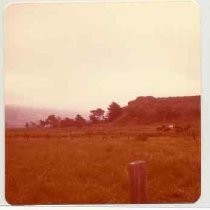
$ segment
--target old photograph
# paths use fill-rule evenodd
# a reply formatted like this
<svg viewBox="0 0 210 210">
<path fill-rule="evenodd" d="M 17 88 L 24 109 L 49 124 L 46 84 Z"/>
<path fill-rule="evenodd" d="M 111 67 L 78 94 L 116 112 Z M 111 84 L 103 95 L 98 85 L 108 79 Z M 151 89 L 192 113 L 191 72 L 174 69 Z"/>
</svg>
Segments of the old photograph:
<svg viewBox="0 0 210 210">
<path fill-rule="evenodd" d="M 13 205 L 38 204 L 143 204 L 194 203 L 199 199 L 201 192 L 201 141 L 200 42 L 200 12 L 197 4 L 192 1 L 172 1 L 109 2 L 35 3 L 14 3 L 7 6 L 4 13 L 4 32 L 5 118 L 5 130 L 6 162 L 5 177 L 6 199 L 8 203 Z"/>
</svg>

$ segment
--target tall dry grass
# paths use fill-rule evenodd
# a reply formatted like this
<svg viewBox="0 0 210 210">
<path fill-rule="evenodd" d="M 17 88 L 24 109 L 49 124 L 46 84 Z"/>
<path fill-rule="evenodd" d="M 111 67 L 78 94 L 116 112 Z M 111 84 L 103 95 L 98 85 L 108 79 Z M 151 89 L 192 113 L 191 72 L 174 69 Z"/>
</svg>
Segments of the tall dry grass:
<svg viewBox="0 0 210 210">
<path fill-rule="evenodd" d="M 40 129 L 30 130 L 20 129 L 7 131 L 6 146 L 6 199 L 11 204 L 109 204 L 130 203 L 128 170 L 128 163 L 135 160 L 145 160 L 147 164 L 148 186 L 148 203 L 183 203 L 194 202 L 199 198 L 200 192 L 200 141 L 199 134 L 195 141 L 189 132 L 188 134 L 165 133 L 160 135 L 155 132 L 155 126 L 140 127 L 120 128 L 86 128 L 70 130 L 63 129 L 53 130 L 45 130 Z M 29 139 L 25 137 L 29 135 Z"/>
</svg>

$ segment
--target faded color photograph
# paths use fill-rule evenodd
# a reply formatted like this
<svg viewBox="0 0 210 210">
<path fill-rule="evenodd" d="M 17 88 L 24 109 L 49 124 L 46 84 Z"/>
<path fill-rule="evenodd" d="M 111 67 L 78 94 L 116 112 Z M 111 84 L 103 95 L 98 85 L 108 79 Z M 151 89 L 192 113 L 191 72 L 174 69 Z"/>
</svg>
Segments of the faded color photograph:
<svg viewBox="0 0 210 210">
<path fill-rule="evenodd" d="M 28 3 L 10 4 L 4 10 L 4 49 L 5 103 L 6 187 L 6 200 L 11 205 L 35 204 L 131 204 L 194 203 L 199 199 L 201 191 L 201 122 L 200 46 L 200 13 L 198 5 L 193 1 L 150 1 L 119 3 L 95 3 Z"/>
</svg>

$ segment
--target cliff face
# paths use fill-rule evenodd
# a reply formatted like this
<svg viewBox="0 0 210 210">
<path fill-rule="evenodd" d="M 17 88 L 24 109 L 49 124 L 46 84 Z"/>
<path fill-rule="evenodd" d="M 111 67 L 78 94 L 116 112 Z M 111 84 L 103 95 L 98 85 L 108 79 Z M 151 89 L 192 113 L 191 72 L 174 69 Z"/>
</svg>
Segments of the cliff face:
<svg viewBox="0 0 210 210">
<path fill-rule="evenodd" d="M 195 121 L 200 121 L 200 113 L 201 105 L 200 96 L 173 97 L 157 98 L 150 96 L 146 97 L 138 97 L 134 100 L 129 102 L 127 106 L 123 108 L 123 114 L 115 122 L 124 123 L 128 122 L 139 123 L 148 123 L 165 122 L 188 121 L 186 122 Z"/>
</svg>

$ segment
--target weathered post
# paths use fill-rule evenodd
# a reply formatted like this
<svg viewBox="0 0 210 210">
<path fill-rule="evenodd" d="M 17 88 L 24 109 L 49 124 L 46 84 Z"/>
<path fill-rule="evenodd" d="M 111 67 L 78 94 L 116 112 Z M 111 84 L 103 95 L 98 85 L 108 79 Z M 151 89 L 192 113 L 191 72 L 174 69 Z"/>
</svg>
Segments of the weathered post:
<svg viewBox="0 0 210 210">
<path fill-rule="evenodd" d="M 144 161 L 138 160 L 140 161 L 136 161 L 129 163 L 130 184 L 131 202 L 131 203 L 136 204 L 146 203 L 147 202 L 147 198 L 146 173 L 146 165 L 145 161 Z"/>
</svg>

